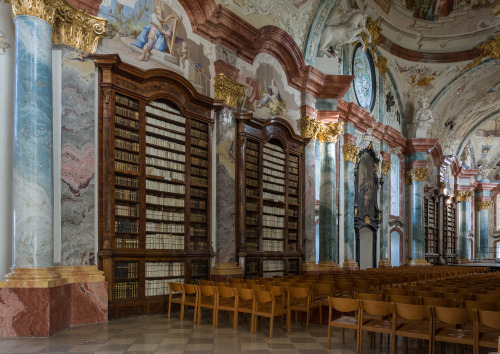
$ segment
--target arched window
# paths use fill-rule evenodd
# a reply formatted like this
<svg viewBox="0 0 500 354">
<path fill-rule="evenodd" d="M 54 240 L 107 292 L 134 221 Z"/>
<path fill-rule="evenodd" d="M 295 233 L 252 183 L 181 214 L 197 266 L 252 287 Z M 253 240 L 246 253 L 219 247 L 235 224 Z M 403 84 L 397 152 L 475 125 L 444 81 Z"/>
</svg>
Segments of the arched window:
<svg viewBox="0 0 500 354">
<path fill-rule="evenodd" d="M 391 158 L 391 173 L 390 177 L 391 199 L 390 197 L 391 205 L 390 214 L 394 216 L 400 216 L 400 162 L 398 156 L 392 153 Z"/>
</svg>

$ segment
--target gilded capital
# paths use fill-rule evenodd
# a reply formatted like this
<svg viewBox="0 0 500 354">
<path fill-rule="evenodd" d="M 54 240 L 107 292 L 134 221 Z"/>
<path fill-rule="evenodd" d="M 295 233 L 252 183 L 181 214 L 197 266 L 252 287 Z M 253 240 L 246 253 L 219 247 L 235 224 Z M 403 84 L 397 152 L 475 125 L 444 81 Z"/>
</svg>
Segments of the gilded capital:
<svg viewBox="0 0 500 354">
<path fill-rule="evenodd" d="M 214 83 L 215 99 L 224 100 L 224 104 L 233 108 L 237 108 L 238 101 L 243 98 L 245 93 L 244 90 L 245 86 L 234 81 L 228 78 L 222 73 L 217 75 L 214 79 Z"/>
<path fill-rule="evenodd" d="M 89 14 L 85 11 L 73 7 L 64 0 L 9 0 L 12 6 L 12 13 L 13 17 L 20 15 L 27 15 L 34 16 L 46 21 L 53 27 L 52 38 L 53 44 L 65 44 L 83 51 L 91 53 L 95 53 L 99 40 L 104 36 L 106 20 Z"/>
<path fill-rule="evenodd" d="M 494 38 L 485 42 L 477 47 L 477 48 L 481 50 L 481 54 L 462 70 L 463 71 L 472 68 L 476 66 L 485 58 L 500 59 L 500 34 L 497 34 Z"/>
<path fill-rule="evenodd" d="M 472 191 L 468 191 L 456 190 L 454 192 L 456 200 L 459 202 L 468 201 L 470 201 L 470 199 L 472 195 Z"/>
<path fill-rule="evenodd" d="M 384 160 L 382 162 L 381 171 L 382 175 L 389 175 L 390 170 L 392 166 L 392 163 L 390 161 Z"/>
<path fill-rule="evenodd" d="M 306 138 L 317 139 L 320 143 L 325 142 L 336 142 L 338 137 L 342 131 L 342 122 L 334 123 L 336 122 L 319 122 L 314 120 L 307 116 L 301 118 L 301 135 Z"/>
<path fill-rule="evenodd" d="M 415 168 L 405 172 L 405 179 L 407 184 L 410 184 L 415 181 L 418 182 L 423 182 L 429 174 L 429 169 L 427 168 Z"/>
<path fill-rule="evenodd" d="M 482 201 L 480 202 L 476 202 L 475 205 L 476 210 L 487 210 L 493 205 L 493 201 Z"/>
<path fill-rule="evenodd" d="M 443 182 L 438 182 L 438 186 L 437 184 L 439 191 L 439 193 L 443 194 L 446 187 L 446 184 Z"/>
<path fill-rule="evenodd" d="M 343 156 L 345 161 L 348 161 L 355 162 L 356 158 L 359 153 L 360 149 L 360 147 L 352 144 L 346 143 L 343 146 Z"/>
</svg>

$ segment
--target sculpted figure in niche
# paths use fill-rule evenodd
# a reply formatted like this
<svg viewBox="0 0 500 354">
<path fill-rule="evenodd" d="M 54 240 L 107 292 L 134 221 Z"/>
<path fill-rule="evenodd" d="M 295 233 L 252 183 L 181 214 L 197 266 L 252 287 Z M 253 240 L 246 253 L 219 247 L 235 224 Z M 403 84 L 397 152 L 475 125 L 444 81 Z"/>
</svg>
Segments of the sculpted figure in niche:
<svg viewBox="0 0 500 354">
<path fill-rule="evenodd" d="M 329 57 L 331 57 L 332 55 L 328 50 L 331 46 L 333 49 L 333 57 L 339 55 L 341 46 L 345 44 L 348 44 L 360 41 L 364 50 L 366 49 L 364 43 L 360 34 L 363 33 L 368 37 L 368 42 L 371 42 L 371 35 L 365 26 L 367 17 L 361 10 L 356 10 L 349 15 L 347 19 L 339 24 L 325 26 L 320 43 L 319 50 Z"/>
</svg>

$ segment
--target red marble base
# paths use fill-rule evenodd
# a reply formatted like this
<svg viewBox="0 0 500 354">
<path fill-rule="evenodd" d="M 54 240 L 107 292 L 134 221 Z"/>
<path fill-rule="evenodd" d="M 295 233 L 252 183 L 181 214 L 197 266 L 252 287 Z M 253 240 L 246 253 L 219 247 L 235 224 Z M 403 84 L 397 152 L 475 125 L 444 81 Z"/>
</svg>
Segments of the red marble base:
<svg viewBox="0 0 500 354">
<path fill-rule="evenodd" d="M 51 336 L 71 326 L 107 322 L 108 315 L 107 298 L 107 282 L 97 282 L 93 283 L 76 283 L 47 288 L 0 288 L 0 337 L 46 337 Z"/>
</svg>

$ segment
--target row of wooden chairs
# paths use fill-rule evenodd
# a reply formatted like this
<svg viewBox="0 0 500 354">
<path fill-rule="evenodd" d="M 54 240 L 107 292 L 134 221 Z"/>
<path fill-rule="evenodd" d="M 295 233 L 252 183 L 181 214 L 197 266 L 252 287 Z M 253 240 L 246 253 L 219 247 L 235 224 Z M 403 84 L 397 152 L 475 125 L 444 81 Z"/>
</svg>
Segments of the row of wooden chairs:
<svg viewBox="0 0 500 354">
<path fill-rule="evenodd" d="M 328 349 L 331 345 L 331 335 L 333 327 L 342 328 L 342 343 L 345 343 L 343 329 L 353 329 L 357 337 L 357 353 L 362 354 L 362 344 L 363 332 L 387 334 L 391 335 L 391 354 L 396 353 L 397 337 L 404 337 L 404 350 L 407 354 L 407 338 L 412 338 L 429 341 L 428 353 L 433 354 L 435 350 L 435 342 L 441 342 L 441 352 L 444 353 L 444 343 L 452 343 L 472 346 L 475 354 L 479 354 L 479 348 L 498 348 L 500 331 L 500 312 L 469 309 L 407 304 L 368 300 L 329 297 Z M 332 318 L 335 311 L 341 312 L 341 317 L 336 319 Z"/>
</svg>

